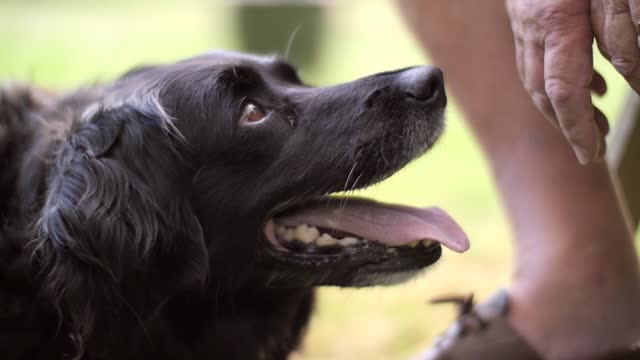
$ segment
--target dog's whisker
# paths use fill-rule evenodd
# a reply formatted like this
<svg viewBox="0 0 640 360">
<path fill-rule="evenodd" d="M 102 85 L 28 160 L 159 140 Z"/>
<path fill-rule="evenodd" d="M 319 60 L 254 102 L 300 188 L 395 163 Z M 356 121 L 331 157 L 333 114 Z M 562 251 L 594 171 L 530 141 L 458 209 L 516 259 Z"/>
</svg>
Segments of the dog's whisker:
<svg viewBox="0 0 640 360">
<path fill-rule="evenodd" d="M 303 24 L 300 24 L 293 30 L 287 41 L 287 43 L 283 57 L 284 57 L 285 61 L 290 61 L 289 57 L 293 46 L 293 43 L 300 29 L 302 28 Z"/>
<path fill-rule="evenodd" d="M 354 162 L 350 170 L 344 185 L 343 190 L 342 192 L 346 192 L 349 185 L 349 181 L 358 164 L 359 158 L 362 152 L 362 150 L 361 150 L 356 154 Z M 339 214 L 343 212 L 349 197 L 343 196 L 340 201 L 339 212 Z M 355 186 L 355 184 L 351 186 L 351 190 L 353 190 Z"/>
<path fill-rule="evenodd" d="M 350 190 L 351 191 L 355 191 L 356 185 L 357 187 L 358 182 L 363 175 L 364 173 L 364 169 L 360 174 L 355 180 Z"/>
<path fill-rule="evenodd" d="M 347 177 L 342 191 L 346 191 L 350 180 L 353 173 L 358 164 L 358 154 L 349 172 Z"/>
<path fill-rule="evenodd" d="M 237 73 L 235 65 L 232 65 L 232 70 L 236 79 L 239 79 L 239 77 Z"/>
</svg>

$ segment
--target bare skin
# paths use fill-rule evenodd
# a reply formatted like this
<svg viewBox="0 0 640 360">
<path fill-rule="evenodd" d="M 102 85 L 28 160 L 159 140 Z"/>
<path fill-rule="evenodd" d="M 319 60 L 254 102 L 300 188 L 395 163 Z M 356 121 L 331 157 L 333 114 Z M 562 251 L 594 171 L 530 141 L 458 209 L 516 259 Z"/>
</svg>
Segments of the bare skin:
<svg viewBox="0 0 640 360">
<path fill-rule="evenodd" d="M 448 86 L 466 114 L 469 123 L 489 160 L 514 230 L 516 247 L 515 267 L 510 288 L 513 304 L 509 317 L 511 323 L 535 349 L 549 359 L 584 359 L 611 349 L 624 347 L 640 339 L 640 312 L 636 310 L 640 299 L 640 277 L 631 232 L 625 223 L 605 164 L 601 162 L 581 167 L 561 133 L 548 124 L 523 87 L 517 70 L 513 37 L 503 0 L 429 0 L 399 0 L 400 7 L 418 38 L 428 51 L 435 63 L 443 68 Z"/>
<path fill-rule="evenodd" d="M 640 92 L 640 0 L 591 0 L 591 23 L 594 35 L 603 54 L 609 59 L 616 69 L 636 92 Z"/>
<path fill-rule="evenodd" d="M 517 68 L 523 83 L 537 108 L 555 125 L 559 128 L 574 150 L 580 162 L 586 164 L 603 156 L 605 151 L 603 135 L 606 131 L 606 117 L 592 105 L 590 91 L 601 93 L 607 90 L 605 80 L 593 69 L 592 56 L 592 43 L 595 38 L 601 51 L 635 91 L 640 92 L 640 0 L 506 0 L 515 42 Z"/>
<path fill-rule="evenodd" d="M 590 19 L 590 0 L 507 0 L 506 5 L 510 15 L 515 41 L 516 65 L 522 81 L 534 103 L 546 118 L 559 128 L 573 148 L 580 162 L 586 164 L 604 155 L 603 138 L 606 122 L 604 115 L 594 108 L 591 99 L 591 90 L 595 88 L 601 92 L 605 92 L 604 81 L 600 75 L 594 72 L 592 57 L 593 34 Z"/>
</svg>

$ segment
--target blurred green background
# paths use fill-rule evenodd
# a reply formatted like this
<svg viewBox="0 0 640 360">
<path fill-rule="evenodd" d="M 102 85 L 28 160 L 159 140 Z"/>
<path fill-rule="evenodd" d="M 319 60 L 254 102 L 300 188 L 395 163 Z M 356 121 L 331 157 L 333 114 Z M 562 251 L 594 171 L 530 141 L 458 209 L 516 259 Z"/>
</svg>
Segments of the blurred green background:
<svg viewBox="0 0 640 360">
<path fill-rule="evenodd" d="M 448 111 L 448 129 L 439 146 L 387 181 L 367 190 L 366 194 L 382 200 L 422 206 L 436 204 L 448 210 L 466 228 L 473 246 L 466 254 L 458 255 L 445 251 L 442 261 L 418 278 L 401 286 L 355 290 L 327 288 L 321 290 L 318 306 L 303 348 L 294 359 L 406 359 L 428 345 L 449 323 L 455 314 L 451 307 L 428 307 L 425 300 L 437 294 L 474 291 L 480 299 L 510 280 L 511 234 L 487 166 L 453 99 Z M 149 0 L 64 0 L 1 0 L 0 5 L 0 79 L 29 81 L 41 86 L 65 88 L 112 79 L 134 65 L 172 61 L 214 48 L 239 49 L 241 40 L 228 2 L 202 0 L 153 1 Z M 376 72 L 429 62 L 427 58 L 402 22 L 392 2 L 380 0 L 352 0 L 338 2 L 326 9 L 326 29 L 312 67 L 303 65 L 300 74 L 309 84 L 322 85 L 345 81 Z M 597 101 L 609 118 L 615 120 L 625 99 L 626 89 L 623 82 L 600 58 L 596 64 L 609 80 L 609 95 Z M 282 37 L 280 50 L 286 48 L 289 38 Z"/>
</svg>

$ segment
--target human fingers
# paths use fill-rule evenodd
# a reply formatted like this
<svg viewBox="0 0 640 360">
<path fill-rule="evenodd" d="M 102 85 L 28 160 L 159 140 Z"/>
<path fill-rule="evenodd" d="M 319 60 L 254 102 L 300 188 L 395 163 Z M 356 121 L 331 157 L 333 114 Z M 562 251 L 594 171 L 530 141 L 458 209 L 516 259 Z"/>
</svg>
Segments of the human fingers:
<svg viewBox="0 0 640 360">
<path fill-rule="evenodd" d="M 598 72 L 594 70 L 593 73 L 593 77 L 591 80 L 591 91 L 593 91 L 596 95 L 601 96 L 602 96 L 606 94 L 608 89 L 607 86 L 607 82 L 602 75 Z"/>
<path fill-rule="evenodd" d="M 604 136 L 608 135 L 610 128 L 608 121 L 605 114 L 598 108 L 594 106 L 594 119 L 597 127 L 601 134 Z"/>
<path fill-rule="evenodd" d="M 552 104 L 545 90 L 544 63 L 544 49 L 534 41 L 526 41 L 524 44 L 524 71 L 525 87 L 532 99 L 535 105 L 545 117 L 549 121 L 556 127 L 560 127 Z"/>
<path fill-rule="evenodd" d="M 516 59 L 516 64 L 519 76 L 523 84 L 525 83 L 524 66 L 524 43 L 522 33 L 522 27 L 517 18 L 518 17 L 513 16 L 514 4 L 517 0 L 506 0 L 505 2 L 507 10 L 510 16 L 511 22 L 511 26 L 514 38 L 514 44 Z"/>
<path fill-rule="evenodd" d="M 595 122 L 593 105 L 591 99 L 591 87 L 593 76 L 593 68 L 591 44 L 592 40 L 591 27 L 588 16 L 580 19 L 572 19 L 575 23 L 573 28 L 568 28 L 566 23 L 557 31 L 549 33 L 545 40 L 545 90 L 551 102 L 562 132 L 573 148 L 581 164 L 588 164 L 598 156 L 600 140 L 600 135 Z"/>
<path fill-rule="evenodd" d="M 606 0 L 604 3 L 605 22 L 604 27 L 604 46 L 613 66 L 629 83 L 635 90 L 640 84 L 640 49 L 638 46 L 638 30 L 635 24 L 632 16 L 636 16 L 640 21 L 640 3 L 636 0 Z M 633 5 L 633 14 L 632 13 L 632 3 Z"/>
<path fill-rule="evenodd" d="M 590 14 L 592 29 L 598 47 L 603 56 L 609 60 L 610 57 L 606 48 L 605 37 L 605 22 L 606 24 L 605 6 L 604 2 L 609 0 L 591 0 L 590 9 Z"/>
<path fill-rule="evenodd" d="M 507 0 L 506 5 L 509 16 L 514 37 L 516 59 L 516 63 L 519 75 L 524 87 L 531 97 L 534 104 L 549 122 L 558 128 L 558 122 L 551 103 L 545 91 L 544 70 L 544 50 L 543 42 L 545 29 L 539 26 L 539 18 L 547 8 L 547 4 L 528 0 Z"/>
</svg>

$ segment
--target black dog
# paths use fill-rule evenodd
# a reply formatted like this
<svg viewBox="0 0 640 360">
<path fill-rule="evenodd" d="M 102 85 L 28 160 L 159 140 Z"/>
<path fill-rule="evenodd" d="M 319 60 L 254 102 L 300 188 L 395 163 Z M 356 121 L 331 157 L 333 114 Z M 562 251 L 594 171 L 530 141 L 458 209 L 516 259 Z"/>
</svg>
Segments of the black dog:
<svg viewBox="0 0 640 360">
<path fill-rule="evenodd" d="M 442 210 L 385 205 L 362 199 L 327 197 L 333 192 L 365 187 L 389 176 L 432 146 L 442 131 L 446 99 L 440 70 L 430 67 L 418 67 L 373 75 L 350 83 L 324 88 L 305 87 L 292 67 L 281 60 L 219 51 L 169 65 L 135 68 L 109 86 L 83 89 L 63 96 L 28 87 L 5 86 L 0 94 L 0 355 L 3 360 L 24 359 L 284 359 L 299 344 L 313 305 L 313 287 L 322 285 L 365 286 L 402 281 L 439 259 L 442 244 L 459 252 L 467 248 L 466 237 Z"/>
</svg>

